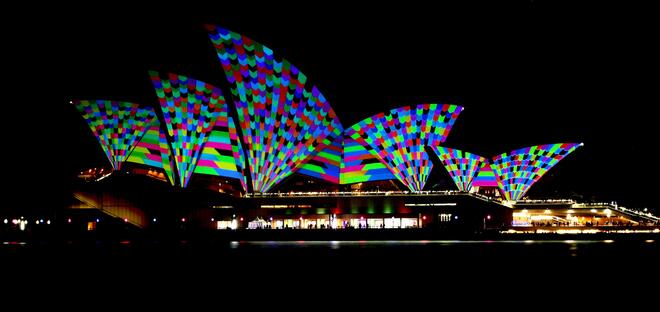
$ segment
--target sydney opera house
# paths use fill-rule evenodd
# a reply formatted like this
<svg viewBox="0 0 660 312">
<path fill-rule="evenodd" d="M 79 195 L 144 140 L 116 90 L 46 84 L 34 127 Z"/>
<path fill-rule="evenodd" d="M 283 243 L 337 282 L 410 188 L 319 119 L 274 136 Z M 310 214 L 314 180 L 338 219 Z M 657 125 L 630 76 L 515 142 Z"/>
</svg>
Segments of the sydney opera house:
<svg viewBox="0 0 660 312">
<path fill-rule="evenodd" d="M 149 72 L 158 103 L 134 103 L 109 100 L 71 100 L 95 136 L 109 163 L 107 169 L 86 169 L 80 173 L 81 187 L 75 194 L 68 222 L 80 216 L 75 210 L 100 212 L 84 223 L 89 229 L 96 228 L 103 218 L 112 218 L 140 227 L 149 227 L 168 218 L 174 223 L 192 223 L 214 229 L 238 228 L 307 229 L 350 228 L 410 228 L 466 226 L 476 228 L 506 228 L 512 225 L 531 225 L 536 221 L 526 207 L 516 210 L 530 188 L 561 160 L 580 147 L 582 143 L 560 143 L 531 146 L 495 155 L 478 155 L 444 143 L 464 107 L 441 103 L 414 103 L 370 116 L 353 125 L 344 125 L 317 86 L 310 85 L 306 76 L 295 66 L 267 47 L 235 32 L 209 25 L 207 29 L 229 83 L 218 87 L 178 73 Z M 604 207 L 585 207 L 591 221 L 597 220 Z M 570 218 L 553 216 L 547 221 L 572 222 Z M 439 183 L 438 176 L 447 178 L 453 185 Z M 609 218 L 620 212 L 609 209 Z M 570 208 L 576 203 L 562 203 Z"/>
</svg>

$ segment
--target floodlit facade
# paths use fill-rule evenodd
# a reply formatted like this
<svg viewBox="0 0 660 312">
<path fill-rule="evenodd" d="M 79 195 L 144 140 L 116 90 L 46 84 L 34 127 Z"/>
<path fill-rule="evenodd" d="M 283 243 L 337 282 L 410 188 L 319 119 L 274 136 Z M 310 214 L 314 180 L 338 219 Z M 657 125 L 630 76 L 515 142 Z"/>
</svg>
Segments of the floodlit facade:
<svg viewBox="0 0 660 312">
<path fill-rule="evenodd" d="M 371 116 L 345 129 L 330 104 L 317 87 L 308 83 L 306 76 L 287 60 L 280 57 L 269 48 L 244 36 L 216 26 L 206 26 L 226 76 L 230 93 L 226 98 L 218 87 L 186 76 L 148 72 L 157 96 L 161 114 L 157 114 L 153 108 L 133 103 L 110 101 L 72 101 L 98 140 L 114 170 L 121 170 L 124 161 L 158 170 L 155 175 L 177 187 L 186 188 L 194 176 L 215 176 L 236 180 L 242 194 L 261 194 L 276 191 L 285 180 L 295 174 L 312 177 L 333 185 L 351 185 L 368 182 L 395 181 L 402 187 L 399 191 L 417 193 L 428 190 L 427 181 L 433 170 L 447 170 L 459 192 L 470 192 L 479 187 L 497 187 L 502 198 L 508 201 L 519 201 L 534 183 L 554 165 L 582 144 L 566 143 L 534 146 L 499 155 L 490 160 L 465 151 L 442 146 L 463 109 L 458 105 L 438 103 L 425 103 L 397 108 Z M 434 159 L 429 153 L 436 154 L 442 166 L 433 167 Z"/>
</svg>

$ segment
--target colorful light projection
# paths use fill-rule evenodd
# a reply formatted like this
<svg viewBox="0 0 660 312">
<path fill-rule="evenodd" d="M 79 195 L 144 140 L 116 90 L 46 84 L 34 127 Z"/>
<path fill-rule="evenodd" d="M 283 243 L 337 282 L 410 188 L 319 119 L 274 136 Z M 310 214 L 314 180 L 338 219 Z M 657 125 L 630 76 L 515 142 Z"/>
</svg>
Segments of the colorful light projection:
<svg viewBox="0 0 660 312">
<path fill-rule="evenodd" d="M 138 143 L 126 161 L 129 162 L 141 164 L 162 169 L 164 170 L 170 183 L 173 185 L 175 184 L 172 168 L 173 167 L 170 149 L 166 136 L 160 127 L 160 123 L 156 117 L 154 119 L 147 131 Z"/>
<path fill-rule="evenodd" d="M 236 127 L 232 118 L 227 115 L 227 109 L 223 109 L 220 113 L 214 127 L 209 136 L 196 167 L 194 173 L 213 175 L 238 179 L 241 183 L 243 190 L 247 190 L 245 174 L 244 170 L 245 162 L 241 145 L 237 133 Z"/>
<path fill-rule="evenodd" d="M 391 110 L 390 112 L 377 114 L 358 123 L 347 129 L 345 133 L 364 147 L 372 154 L 379 157 L 397 179 L 412 191 L 421 191 L 424 186 L 432 168 L 432 164 L 423 146 L 436 146 L 445 141 L 456 119 L 462 110 L 461 106 L 445 104 L 421 104 L 413 107 L 407 106 Z"/>
<path fill-rule="evenodd" d="M 137 140 L 144 135 L 146 127 L 156 118 L 154 111 L 150 108 L 148 109 L 140 108 L 138 104 L 134 103 L 104 100 L 97 100 L 93 101 L 73 101 L 71 102 L 82 115 L 85 120 L 99 142 L 108 159 L 115 170 L 121 169 L 121 165 L 131 153 Z"/>
<path fill-rule="evenodd" d="M 562 159 L 583 144 L 573 143 L 559 143 L 555 144 L 537 145 L 512 151 L 511 153 L 504 153 L 493 158 L 492 168 L 495 170 L 498 185 L 506 200 L 513 201 L 520 200 L 534 183 L 540 179 L 545 173 Z"/>
<path fill-rule="evenodd" d="M 344 139 L 344 147 L 342 161 L 340 171 L 340 184 L 349 184 L 385 180 L 392 180 L 396 178 L 383 162 L 376 156 L 371 153 L 359 143 L 347 136 Z"/>
<path fill-rule="evenodd" d="M 219 89 L 209 84 L 180 75 L 170 74 L 161 78 L 158 72 L 150 71 L 149 74 L 157 94 L 169 136 L 172 138 L 171 145 L 179 179 L 180 187 L 186 187 L 198 161 L 203 147 L 221 112 L 226 109 L 225 101 Z"/>
<path fill-rule="evenodd" d="M 207 28 L 229 82 L 241 129 L 243 142 L 247 151 L 247 165 L 250 170 L 253 192 L 266 192 L 283 179 L 299 169 L 315 155 L 333 143 L 341 135 L 343 128 L 332 108 L 316 87 L 307 85 L 307 77 L 288 61 L 275 57 L 272 50 L 239 34 L 209 24 Z"/>
<path fill-rule="evenodd" d="M 342 161 L 343 137 L 341 136 L 333 140 L 333 143 L 317 153 L 298 170 L 298 173 L 318 178 L 336 184 L 340 183 L 340 168 Z"/>
<path fill-rule="evenodd" d="M 496 178 L 495 173 L 492 168 L 490 163 L 486 163 L 478 172 L 472 183 L 472 187 L 498 187 L 497 179 Z"/>
<path fill-rule="evenodd" d="M 432 148 L 439 158 L 449 173 L 456 185 L 459 191 L 466 192 L 471 189 L 473 180 L 482 167 L 488 162 L 484 157 L 460 150 L 438 146 L 432 146 Z"/>
</svg>

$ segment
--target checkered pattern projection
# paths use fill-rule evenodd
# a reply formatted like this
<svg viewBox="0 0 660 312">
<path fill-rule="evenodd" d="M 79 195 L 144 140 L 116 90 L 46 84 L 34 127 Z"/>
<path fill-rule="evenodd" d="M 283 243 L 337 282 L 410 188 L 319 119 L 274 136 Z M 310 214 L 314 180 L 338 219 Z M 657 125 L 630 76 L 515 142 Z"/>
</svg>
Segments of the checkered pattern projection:
<svg viewBox="0 0 660 312">
<path fill-rule="evenodd" d="M 444 142 L 458 116 L 462 110 L 461 106 L 445 104 L 421 104 L 413 107 L 407 106 L 391 110 L 390 112 L 377 114 L 354 125 L 346 130 L 346 135 L 360 144 L 371 153 L 382 161 L 396 178 L 412 191 L 421 191 L 432 169 L 432 164 L 423 146 L 436 146 Z"/>
<path fill-rule="evenodd" d="M 104 100 L 96 100 L 94 101 L 74 101 L 72 102 L 85 120 L 100 144 L 112 166 L 115 170 L 119 170 L 122 164 L 130 154 L 135 146 L 136 141 L 144 135 L 146 128 L 156 117 L 153 109 L 148 109 L 140 108 L 138 104 L 134 103 Z"/>
<path fill-rule="evenodd" d="M 247 152 L 246 164 L 250 171 L 253 192 L 266 192 L 283 179 L 299 169 L 316 155 L 320 157 L 328 156 L 320 153 L 340 138 L 343 130 L 341 123 L 325 98 L 316 87 L 307 84 L 307 77 L 287 60 L 276 58 L 272 50 L 244 36 L 212 25 L 207 25 L 210 36 L 231 87 L 233 101 L 237 111 L 238 121 L 242 134 L 242 141 Z M 325 177 L 330 178 L 332 172 Z"/>
<path fill-rule="evenodd" d="M 245 162 L 241 144 L 237 134 L 236 127 L 232 118 L 228 116 L 226 106 L 224 106 L 220 113 L 213 129 L 210 133 L 194 172 L 196 174 L 204 174 L 220 176 L 238 179 L 241 183 L 243 190 L 246 190 L 246 181 L 244 173 Z"/>
<path fill-rule="evenodd" d="M 220 90 L 209 84 L 183 76 L 170 74 L 162 78 L 156 71 L 150 71 L 149 73 L 157 94 L 169 136 L 171 137 L 171 144 L 174 161 L 176 165 L 180 187 L 186 187 L 200 157 L 204 145 L 207 141 L 219 117 L 223 111 L 226 117 L 226 105 Z"/>
<path fill-rule="evenodd" d="M 493 170 L 490 163 L 486 163 L 478 172 L 477 176 L 473 179 L 472 186 L 475 187 L 498 187 L 497 179 Z"/>
<path fill-rule="evenodd" d="M 175 182 L 172 170 L 173 166 L 170 149 L 167 139 L 164 133 L 161 129 L 160 123 L 157 118 L 154 118 L 144 135 L 140 140 L 126 161 L 162 169 L 164 170 L 171 184 L 174 186 Z"/>
<path fill-rule="evenodd" d="M 340 169 L 342 157 L 343 143 L 343 137 L 341 136 L 335 139 L 332 144 L 317 153 L 298 170 L 298 173 L 314 177 L 333 183 L 338 184 L 340 179 Z"/>
<path fill-rule="evenodd" d="M 473 180 L 479 171 L 487 162 L 485 158 L 483 157 L 466 152 L 460 150 L 437 146 L 432 146 L 432 148 L 439 158 L 455 183 L 459 191 L 467 192 L 471 189 Z"/>
<path fill-rule="evenodd" d="M 362 145 L 349 137 L 344 136 L 344 147 L 342 161 L 340 171 L 340 184 L 347 184 L 385 180 L 392 180 L 396 178 L 384 163 L 376 156 L 371 153 Z"/>
<path fill-rule="evenodd" d="M 498 185 L 506 200 L 513 201 L 520 200 L 534 183 L 540 179 L 545 173 L 562 159 L 583 144 L 573 143 L 559 143 L 555 144 L 539 145 L 520 149 L 494 157 L 492 167 L 495 171 Z"/>
</svg>

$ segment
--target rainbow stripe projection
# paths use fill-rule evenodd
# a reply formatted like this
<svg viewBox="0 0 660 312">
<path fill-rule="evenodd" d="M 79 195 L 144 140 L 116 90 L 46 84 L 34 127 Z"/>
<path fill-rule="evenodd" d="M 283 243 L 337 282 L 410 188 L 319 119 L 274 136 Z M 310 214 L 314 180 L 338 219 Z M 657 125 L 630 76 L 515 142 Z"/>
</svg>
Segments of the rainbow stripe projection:
<svg viewBox="0 0 660 312">
<path fill-rule="evenodd" d="M 445 141 L 456 119 L 462 110 L 461 106 L 444 104 L 421 104 L 414 107 L 407 106 L 391 110 L 387 113 L 381 113 L 364 120 L 347 129 L 345 134 L 360 144 L 375 156 L 379 157 L 397 179 L 412 191 L 421 191 L 432 169 L 432 164 L 423 146 L 436 146 Z"/>
<path fill-rule="evenodd" d="M 437 146 L 432 146 L 432 148 L 439 158 L 449 173 L 459 190 L 465 192 L 471 189 L 473 180 L 481 168 L 486 164 L 487 160 L 483 157 L 456 149 Z"/>
<path fill-rule="evenodd" d="M 162 169 L 164 170 L 171 184 L 175 184 L 172 168 L 173 167 L 170 150 L 165 134 L 160 127 L 160 123 L 156 117 L 146 132 L 134 149 L 126 161 L 145 165 Z"/>
<path fill-rule="evenodd" d="M 212 25 L 207 25 L 210 36 L 229 82 L 243 136 L 243 142 L 247 151 L 247 165 L 250 170 L 253 192 L 266 192 L 283 179 L 297 170 L 341 136 L 343 129 L 341 124 L 329 104 L 316 87 L 306 84 L 308 78 L 287 60 L 275 58 L 272 50 L 241 35 Z"/>
<path fill-rule="evenodd" d="M 366 182 L 384 180 L 392 180 L 396 178 L 383 162 L 376 156 L 372 155 L 367 149 L 357 142 L 349 137 L 345 137 L 343 155 L 340 172 L 340 184 L 350 184 L 362 182 Z"/>
<path fill-rule="evenodd" d="M 214 127 L 209 136 L 196 167 L 194 173 L 213 175 L 239 179 L 244 190 L 246 190 L 246 182 L 244 172 L 245 163 L 242 149 L 238 137 L 236 127 L 232 118 L 227 116 L 227 110 L 223 109 L 220 113 Z"/>
<path fill-rule="evenodd" d="M 156 71 L 150 71 L 149 73 L 157 94 L 169 136 L 172 138 L 171 145 L 181 187 L 186 187 L 198 161 L 203 147 L 220 114 L 224 110 L 226 116 L 226 107 L 224 98 L 219 89 L 209 84 L 183 76 L 170 74 L 163 80 Z"/>
<path fill-rule="evenodd" d="M 497 179 L 496 178 L 495 173 L 492 168 L 490 163 L 486 163 L 478 172 L 477 176 L 473 179 L 472 186 L 475 187 L 498 187 Z"/>
<path fill-rule="evenodd" d="M 542 177 L 545 173 L 562 159 L 583 144 L 573 143 L 559 143 L 555 144 L 539 145 L 520 149 L 494 157 L 492 165 L 496 175 L 498 185 L 506 200 L 512 201 L 516 201 L 522 198 L 532 185 Z"/>
<path fill-rule="evenodd" d="M 303 174 L 321 179 L 336 184 L 340 183 L 340 170 L 342 159 L 343 141 L 343 137 L 340 136 L 330 145 L 317 153 L 298 170 L 298 174 Z"/>
<path fill-rule="evenodd" d="M 138 104 L 134 103 L 103 100 L 97 100 L 95 101 L 74 101 L 72 102 L 81 114 L 96 137 L 112 166 L 115 170 L 119 170 L 122 164 L 130 154 L 134 147 L 137 140 L 144 135 L 145 129 L 156 117 L 153 109 L 148 109 L 140 108 Z"/>
</svg>

